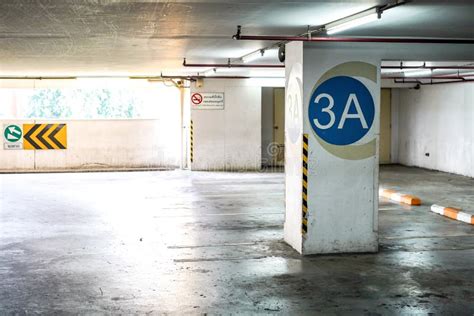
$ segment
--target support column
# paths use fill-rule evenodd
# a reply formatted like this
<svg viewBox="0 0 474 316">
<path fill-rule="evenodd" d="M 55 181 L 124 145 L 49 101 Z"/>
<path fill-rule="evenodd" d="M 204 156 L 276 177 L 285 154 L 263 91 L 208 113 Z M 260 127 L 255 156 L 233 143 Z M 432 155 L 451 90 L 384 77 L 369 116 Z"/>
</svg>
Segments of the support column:
<svg viewBox="0 0 474 316">
<path fill-rule="evenodd" d="M 286 199 L 285 240 L 300 253 L 307 254 L 361 252 L 376 252 L 378 248 L 378 155 L 380 76 L 380 58 L 362 45 L 344 46 L 326 46 L 313 43 L 293 42 L 286 45 L 286 122 L 285 126 L 286 148 Z"/>
</svg>

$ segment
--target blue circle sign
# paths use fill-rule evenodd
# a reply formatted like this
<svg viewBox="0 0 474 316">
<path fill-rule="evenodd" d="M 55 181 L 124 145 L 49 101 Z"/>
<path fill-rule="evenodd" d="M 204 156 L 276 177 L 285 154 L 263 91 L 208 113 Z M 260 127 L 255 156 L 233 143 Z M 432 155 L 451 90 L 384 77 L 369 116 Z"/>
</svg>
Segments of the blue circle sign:
<svg viewBox="0 0 474 316">
<path fill-rule="evenodd" d="M 308 110 L 309 120 L 312 128 L 319 137 L 328 143 L 336 145 L 349 145 L 359 140 L 365 136 L 370 129 L 374 121 L 375 109 L 374 101 L 370 92 L 364 84 L 360 81 L 351 77 L 345 76 L 335 76 L 321 83 L 314 91 L 311 97 Z"/>
</svg>

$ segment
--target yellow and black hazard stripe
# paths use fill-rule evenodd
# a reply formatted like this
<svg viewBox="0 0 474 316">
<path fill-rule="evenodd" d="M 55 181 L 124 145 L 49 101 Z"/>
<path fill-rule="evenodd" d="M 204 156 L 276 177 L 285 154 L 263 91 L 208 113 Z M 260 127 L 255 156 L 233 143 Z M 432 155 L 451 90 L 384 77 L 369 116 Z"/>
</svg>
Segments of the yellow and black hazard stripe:
<svg viewBox="0 0 474 316">
<path fill-rule="evenodd" d="M 23 124 L 24 137 L 23 137 L 24 149 L 29 150 L 48 150 L 67 149 L 67 128 L 66 124 Z"/>
<path fill-rule="evenodd" d="M 192 164 L 194 160 L 193 154 L 194 144 L 193 126 L 193 122 L 191 119 L 190 126 L 190 160 Z"/>
<path fill-rule="evenodd" d="M 307 197 L 308 191 L 308 140 L 308 134 L 303 134 L 303 143 L 302 158 L 303 162 L 302 167 L 302 234 L 305 235 L 307 234 L 308 226 L 308 201 Z"/>
</svg>

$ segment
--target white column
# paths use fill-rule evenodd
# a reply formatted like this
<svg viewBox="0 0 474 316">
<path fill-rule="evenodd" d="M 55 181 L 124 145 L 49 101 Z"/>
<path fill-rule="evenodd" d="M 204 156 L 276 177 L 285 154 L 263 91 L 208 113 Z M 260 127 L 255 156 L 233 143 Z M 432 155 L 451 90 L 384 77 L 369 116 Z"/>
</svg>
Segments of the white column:
<svg viewBox="0 0 474 316">
<path fill-rule="evenodd" d="M 303 44 L 300 42 L 294 42 L 286 45 L 286 51 L 285 70 L 286 74 L 285 95 L 285 187 L 286 211 L 284 229 L 284 240 L 299 252 L 302 253 L 302 178 L 303 172 L 302 165 L 303 117 Z"/>
<path fill-rule="evenodd" d="M 287 80 L 286 113 L 286 198 L 285 240 L 302 254 L 361 252 L 375 252 L 378 248 L 377 234 L 378 224 L 378 143 L 379 131 L 380 59 L 361 45 L 350 49 L 334 47 L 329 48 L 309 43 L 288 43 L 286 54 L 286 76 Z M 308 140 L 307 145 L 303 145 L 306 136 Z"/>
</svg>

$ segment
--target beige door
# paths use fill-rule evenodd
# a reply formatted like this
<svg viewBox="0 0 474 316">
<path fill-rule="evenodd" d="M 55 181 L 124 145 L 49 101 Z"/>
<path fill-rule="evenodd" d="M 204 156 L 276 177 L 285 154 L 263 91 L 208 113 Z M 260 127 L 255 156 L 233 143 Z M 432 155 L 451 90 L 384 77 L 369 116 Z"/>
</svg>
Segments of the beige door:
<svg viewBox="0 0 474 316">
<path fill-rule="evenodd" d="M 391 89 L 381 89 L 380 120 L 380 130 L 379 153 L 379 160 L 380 164 L 387 164 L 391 162 Z"/>
<path fill-rule="evenodd" d="M 273 145 L 273 165 L 284 166 L 284 129 L 285 98 L 285 88 L 274 88 L 274 122 Z"/>
</svg>

